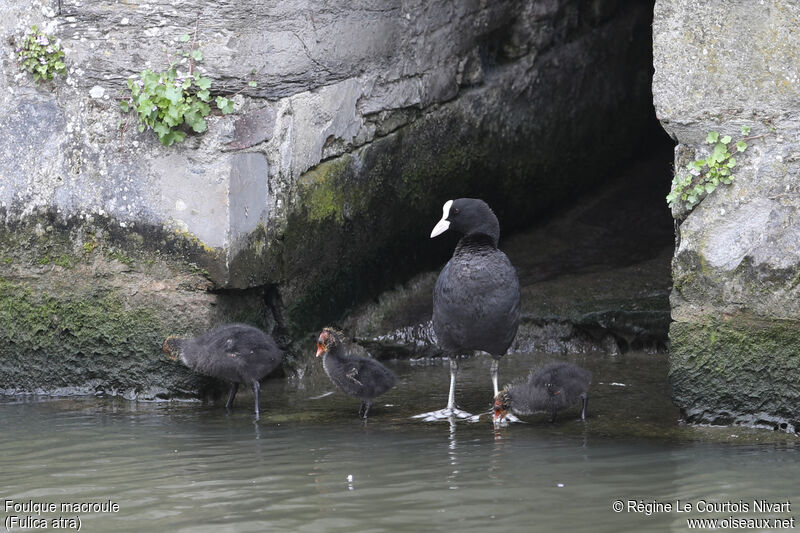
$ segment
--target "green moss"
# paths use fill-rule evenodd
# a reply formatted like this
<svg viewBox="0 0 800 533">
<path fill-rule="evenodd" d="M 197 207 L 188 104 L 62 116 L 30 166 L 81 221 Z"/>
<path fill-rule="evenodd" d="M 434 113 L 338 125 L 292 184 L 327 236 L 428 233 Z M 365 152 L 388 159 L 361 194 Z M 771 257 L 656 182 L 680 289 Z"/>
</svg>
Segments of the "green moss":
<svg viewBox="0 0 800 533">
<path fill-rule="evenodd" d="M 199 265 L 208 275 L 209 279 L 219 282 L 225 279 L 227 269 L 224 258 L 217 249 L 208 246 L 195 236 L 187 232 L 169 230 L 162 227 L 137 225 L 136 229 L 124 228 L 115 222 L 113 218 L 95 216 L 91 222 L 77 218 L 65 219 L 52 212 L 43 212 L 30 215 L 22 222 L 10 222 L 0 228 L 0 266 L 17 265 L 23 267 L 30 265 L 56 265 L 66 269 L 74 269 L 95 260 L 95 254 L 101 252 L 104 258 L 118 261 L 132 268 L 135 264 L 152 265 L 155 257 L 163 259 L 181 269 L 191 264 Z"/>
<path fill-rule="evenodd" d="M 122 251 L 117 249 L 112 249 L 108 250 L 106 254 L 109 259 L 115 260 L 128 266 L 128 267 L 132 267 L 135 260 Z"/>
<path fill-rule="evenodd" d="M 219 257 L 220 251 L 210 246 L 205 243 L 195 235 L 187 231 L 175 229 L 174 234 L 178 239 L 191 244 L 191 245 L 200 249 L 212 256 Z"/>
<path fill-rule="evenodd" d="M 104 389 L 136 387 L 161 381 L 165 383 L 175 382 L 175 378 L 157 370 L 164 368 L 157 359 L 158 347 L 165 334 L 156 316 L 146 308 L 127 306 L 121 296 L 112 291 L 90 295 L 37 292 L 23 283 L 16 283 L 0 278 L 0 343 L 5 347 L 0 356 L 0 382 L 3 388 L 33 390 L 42 387 L 58 387 L 81 386 L 95 378 L 102 378 Z"/>
<path fill-rule="evenodd" d="M 36 259 L 36 264 L 43 266 L 54 264 L 63 268 L 71 268 L 78 262 L 78 258 L 73 257 L 67 254 L 60 254 L 55 256 L 49 255 L 45 255 Z M 5 264 L 10 264 L 11 260 L 9 259 Z"/>
<path fill-rule="evenodd" d="M 796 407 L 800 401 L 800 392 L 796 385 L 800 379 L 800 324 L 790 320 L 757 320 L 742 316 L 723 319 L 708 316 L 693 322 L 674 322 L 670 329 L 671 350 L 670 361 L 670 377 L 675 402 L 688 413 L 689 417 L 699 421 L 712 421 L 761 420 L 764 425 L 786 421 L 800 428 Z"/>
<path fill-rule="evenodd" d="M 800 272 L 799 270 L 792 280 L 789 285 L 789 290 L 796 288 L 799 284 L 800 286 Z"/>
<path fill-rule="evenodd" d="M 83 249 L 85 254 L 91 254 L 97 246 L 98 244 L 97 240 L 95 239 L 93 235 L 90 235 L 88 240 L 83 244 Z"/>
<path fill-rule="evenodd" d="M 206 294 L 213 269 L 218 280 L 221 272 L 217 255 L 208 253 L 195 239 L 158 228 L 140 226 L 134 231 L 123 228 L 108 219 L 96 219 L 92 222 L 60 219 L 53 214 L 32 215 L 25 223 L 13 223 L 0 227 L 0 256 L 10 260 L 0 262 L 0 367 L 0 389 L 49 390 L 65 387 L 76 392 L 136 390 L 155 390 L 187 393 L 216 387 L 217 381 L 195 375 L 183 366 L 167 360 L 160 349 L 166 334 L 196 333 L 209 326 L 209 320 L 223 322 L 231 309 L 236 309 L 236 318 L 256 318 L 264 303 L 257 298 L 237 299 L 238 305 L 221 305 L 221 295 L 211 303 Z M 172 294 L 165 291 L 177 279 L 177 287 Z M 116 262 L 124 263 L 129 268 L 120 270 Z M 184 308 L 193 303 L 199 306 L 197 310 Z M 167 277 L 170 282 L 157 283 Z"/>
<path fill-rule="evenodd" d="M 53 263 L 64 268 L 71 268 L 74 264 L 75 258 L 67 254 L 62 254 L 52 259 Z"/>
<path fill-rule="evenodd" d="M 345 195 L 342 189 L 336 185 L 341 183 L 340 177 L 346 170 L 350 162 L 351 156 L 344 156 L 335 160 L 324 162 L 303 175 L 299 182 L 302 188 L 299 195 L 307 209 L 309 220 L 317 222 L 332 218 L 340 224 L 344 221 L 343 211 L 345 203 Z"/>
</svg>

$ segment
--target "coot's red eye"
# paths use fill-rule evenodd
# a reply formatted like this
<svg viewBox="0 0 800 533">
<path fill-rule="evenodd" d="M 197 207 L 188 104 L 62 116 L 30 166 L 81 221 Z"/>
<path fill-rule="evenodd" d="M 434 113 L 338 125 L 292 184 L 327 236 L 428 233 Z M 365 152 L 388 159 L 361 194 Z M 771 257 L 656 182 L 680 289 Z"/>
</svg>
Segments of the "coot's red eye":
<svg viewBox="0 0 800 533">
<path fill-rule="evenodd" d="M 453 211 L 454 214 L 459 214 L 460 210 L 457 208 L 456 207 Z"/>
</svg>

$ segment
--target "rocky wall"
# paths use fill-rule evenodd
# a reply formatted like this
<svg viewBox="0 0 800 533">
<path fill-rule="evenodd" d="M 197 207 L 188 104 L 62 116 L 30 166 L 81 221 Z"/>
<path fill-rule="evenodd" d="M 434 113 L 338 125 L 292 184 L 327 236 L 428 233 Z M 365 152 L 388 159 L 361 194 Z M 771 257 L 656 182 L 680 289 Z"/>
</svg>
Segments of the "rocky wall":
<svg viewBox="0 0 800 533">
<path fill-rule="evenodd" d="M 677 173 L 685 172 L 687 162 L 708 157 L 712 147 L 704 141 L 711 130 L 747 142 L 748 148 L 736 157 L 732 184 L 719 186 L 690 211 L 674 209 L 679 228 L 672 269 L 673 277 L 670 377 L 675 401 L 690 422 L 737 423 L 795 430 L 800 426 L 796 408 L 800 390 L 800 206 L 800 149 L 797 144 L 800 95 L 800 41 L 795 30 L 800 22 L 800 6 L 795 2 L 692 2 L 680 0 L 657 0 L 655 10 L 653 91 L 657 114 L 664 128 L 679 142 L 675 157 Z"/>
<path fill-rule="evenodd" d="M 4 223 L 0 278 L 7 289 L 2 385 L 6 390 L 116 384 L 107 368 L 111 359 L 100 357 L 91 377 L 61 365 L 85 344 L 91 354 L 132 354 L 130 389 L 150 383 L 137 372 L 149 364 L 160 366 L 160 340 L 167 332 L 198 333 L 214 323 L 237 316 L 268 329 L 278 322 L 300 353 L 307 333 L 337 318 L 356 303 L 444 258 L 426 241 L 443 200 L 465 194 L 488 199 L 511 231 L 575 194 L 576 189 L 598 186 L 607 171 L 635 152 L 649 114 L 649 7 L 636 2 L 559 0 L 478 2 L 474 1 L 305 2 L 79 2 L 72 0 L 21 2 L 0 0 L 0 63 L 0 211 Z M 144 69 L 163 70 L 186 32 L 204 53 L 198 69 L 213 82 L 213 93 L 234 98 L 234 114 L 209 116 L 207 132 L 166 148 L 119 111 L 128 78 Z M 37 85 L 17 68 L 13 51 L 23 31 L 35 23 L 57 37 L 66 51 L 67 76 Z M 52 325 L 79 308 L 99 322 L 116 315 L 105 310 L 110 301 L 135 311 L 119 320 L 126 326 L 94 333 L 87 345 Z M 55 370 L 45 376 L 19 363 L 27 357 Z M 13 310 L 19 301 L 40 312 L 21 315 Z M 35 341 L 18 333 L 31 327 L 40 333 Z M 227 309 L 225 299 L 240 302 Z"/>
</svg>

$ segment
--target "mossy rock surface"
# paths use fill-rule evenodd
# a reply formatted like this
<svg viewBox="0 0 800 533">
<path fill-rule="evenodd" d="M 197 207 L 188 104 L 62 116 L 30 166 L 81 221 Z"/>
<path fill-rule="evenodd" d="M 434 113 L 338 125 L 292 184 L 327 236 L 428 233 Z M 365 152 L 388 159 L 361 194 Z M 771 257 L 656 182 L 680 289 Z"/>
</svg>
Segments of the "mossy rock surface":
<svg viewBox="0 0 800 533">
<path fill-rule="evenodd" d="M 152 308 L 129 305 L 119 291 L 101 289 L 94 292 L 65 294 L 60 291 L 40 292 L 23 283 L 14 283 L 0 279 L 0 338 L 4 347 L 0 356 L 0 382 L 4 389 L 29 391 L 94 387 L 97 392 L 116 392 L 130 389 L 147 390 L 189 390 L 199 384 L 187 372 L 176 371 L 160 353 L 159 347 L 166 333 L 167 326 Z"/>
<path fill-rule="evenodd" d="M 671 350 L 670 361 L 670 379 L 675 403 L 680 407 L 689 421 L 720 424 L 739 423 L 778 429 L 800 430 L 800 416 L 797 411 L 800 400 L 800 325 L 795 320 L 776 320 L 754 319 L 742 316 L 726 318 L 708 316 L 697 322 L 673 322 L 670 329 Z"/>
<path fill-rule="evenodd" d="M 128 397 L 150 398 L 196 394 L 199 390 L 215 391 L 223 384 L 192 373 L 182 365 L 168 360 L 160 348 L 166 335 L 193 336 L 218 323 L 238 320 L 266 328 L 264 288 L 216 294 L 207 270 L 199 263 L 206 254 L 210 266 L 216 257 L 193 240 L 157 228 L 126 229 L 108 220 L 63 220 L 49 213 L 30 218 L 27 223 L 5 225 L 0 235 L 0 391 L 8 393 L 35 392 L 62 394 L 122 394 Z"/>
</svg>

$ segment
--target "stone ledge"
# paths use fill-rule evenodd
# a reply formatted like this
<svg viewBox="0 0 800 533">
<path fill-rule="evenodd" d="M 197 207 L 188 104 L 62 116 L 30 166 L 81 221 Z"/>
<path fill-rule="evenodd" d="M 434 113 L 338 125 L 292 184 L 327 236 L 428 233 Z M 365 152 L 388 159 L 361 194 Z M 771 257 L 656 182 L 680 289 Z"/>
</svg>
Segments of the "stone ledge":
<svg viewBox="0 0 800 533">
<path fill-rule="evenodd" d="M 755 319 L 743 315 L 732 317 L 709 315 L 689 322 L 673 322 L 670 328 L 671 351 L 669 376 L 673 391 L 673 400 L 681 409 L 687 421 L 699 423 L 736 424 L 794 431 L 800 430 L 800 418 L 797 411 L 800 400 L 800 323 L 794 320 L 777 320 Z"/>
</svg>

